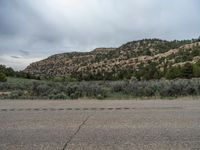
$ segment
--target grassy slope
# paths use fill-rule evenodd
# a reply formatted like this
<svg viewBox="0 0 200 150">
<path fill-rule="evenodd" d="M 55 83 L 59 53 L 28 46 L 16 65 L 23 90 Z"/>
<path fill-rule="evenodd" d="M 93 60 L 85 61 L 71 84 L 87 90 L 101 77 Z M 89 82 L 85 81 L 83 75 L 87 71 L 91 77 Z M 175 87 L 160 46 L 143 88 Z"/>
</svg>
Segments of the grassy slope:
<svg viewBox="0 0 200 150">
<path fill-rule="evenodd" d="M 41 81 L 33 79 L 28 79 L 20 78 L 8 77 L 7 79 L 7 83 L 14 84 L 26 84 L 31 83 L 35 81 L 37 82 L 41 82 Z"/>
</svg>

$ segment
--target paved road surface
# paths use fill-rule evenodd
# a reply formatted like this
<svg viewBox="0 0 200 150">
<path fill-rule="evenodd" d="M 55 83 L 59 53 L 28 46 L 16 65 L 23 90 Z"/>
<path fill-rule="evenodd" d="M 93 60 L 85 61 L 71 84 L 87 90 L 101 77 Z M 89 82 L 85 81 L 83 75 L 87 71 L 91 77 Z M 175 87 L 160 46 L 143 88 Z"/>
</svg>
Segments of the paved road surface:
<svg viewBox="0 0 200 150">
<path fill-rule="evenodd" d="M 132 101 L 127 101 L 0 101 L 0 150 L 133 150 L 200 150 L 200 101 L 195 100 L 173 101 L 164 101 L 160 100 L 154 101 Z"/>
</svg>

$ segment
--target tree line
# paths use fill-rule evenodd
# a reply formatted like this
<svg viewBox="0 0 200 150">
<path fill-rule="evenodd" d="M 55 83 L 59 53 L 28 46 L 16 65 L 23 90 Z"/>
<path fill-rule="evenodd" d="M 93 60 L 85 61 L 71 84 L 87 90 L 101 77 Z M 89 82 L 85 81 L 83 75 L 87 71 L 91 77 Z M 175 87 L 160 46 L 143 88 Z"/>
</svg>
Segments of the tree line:
<svg viewBox="0 0 200 150">
<path fill-rule="evenodd" d="M 186 78 L 184 79 L 196 78 L 200 77 L 200 61 L 194 64 L 188 63 L 182 64 L 184 65 L 172 66 L 166 66 L 162 67 L 162 69 L 158 67 L 158 63 L 154 62 L 150 62 L 147 64 L 141 64 L 135 69 L 131 68 L 119 69 L 121 68 L 111 71 L 113 72 L 106 72 L 102 71 L 95 74 L 92 74 L 89 70 L 88 72 L 76 73 L 72 74 L 71 77 L 78 80 L 79 81 L 86 80 L 84 81 L 97 80 L 110 80 L 114 81 L 119 80 L 126 80 L 124 79 L 133 80 L 139 80 L 137 81 L 146 80 L 152 80 L 164 78 L 170 80 L 178 78 Z"/>
<path fill-rule="evenodd" d="M 152 80 L 164 78 L 170 80 L 181 78 L 189 79 L 192 78 L 199 78 L 200 76 L 200 61 L 196 62 L 198 63 L 193 64 L 189 63 L 185 63 L 184 65 L 172 66 L 164 66 L 163 69 L 156 67 L 159 65 L 155 62 L 149 62 L 148 64 L 144 65 L 145 64 L 140 64 L 137 69 L 128 68 L 124 69 L 115 69 L 111 72 L 107 72 L 103 71 L 93 74 L 91 72 L 73 73 L 70 75 L 62 76 L 62 77 L 40 76 L 38 75 L 36 76 L 25 73 L 21 71 L 15 71 L 11 68 L 10 67 L 8 68 L 3 65 L 0 65 L 0 81 L 6 81 L 8 76 L 9 77 L 17 77 L 29 79 L 46 80 L 52 80 L 58 82 L 62 82 L 67 81 L 71 82 L 76 81 L 87 81 L 108 80 L 114 81 L 119 80 L 139 80 L 137 81 L 146 80 Z"/>
<path fill-rule="evenodd" d="M 33 75 L 28 74 L 23 72 L 24 71 L 16 71 L 12 68 L 11 67 L 7 67 L 4 65 L 0 65 L 0 80 L 1 82 L 5 82 L 7 81 L 7 77 L 16 77 L 30 79 L 39 79 L 39 78 Z"/>
</svg>

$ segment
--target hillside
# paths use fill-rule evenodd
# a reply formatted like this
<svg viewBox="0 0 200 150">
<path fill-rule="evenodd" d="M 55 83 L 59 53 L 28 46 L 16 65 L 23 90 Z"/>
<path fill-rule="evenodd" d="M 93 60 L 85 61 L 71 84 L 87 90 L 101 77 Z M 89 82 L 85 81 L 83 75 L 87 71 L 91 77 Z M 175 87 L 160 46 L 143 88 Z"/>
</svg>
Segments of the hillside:
<svg viewBox="0 0 200 150">
<path fill-rule="evenodd" d="M 142 40 L 129 42 L 117 48 L 98 48 L 90 52 L 74 52 L 68 53 L 58 54 L 51 56 L 44 60 L 30 64 L 23 72 L 36 76 L 46 76 L 50 77 L 61 76 L 69 76 L 81 80 L 99 80 L 103 79 L 114 80 L 128 78 L 139 78 L 137 79 L 146 78 L 141 73 L 149 70 L 154 72 L 153 77 L 148 77 L 145 79 L 152 78 L 158 78 L 163 76 L 167 71 L 167 70 L 177 66 L 182 66 L 188 63 L 192 64 L 196 64 L 200 59 L 200 40 L 169 41 L 162 40 L 156 39 L 146 39 Z"/>
</svg>

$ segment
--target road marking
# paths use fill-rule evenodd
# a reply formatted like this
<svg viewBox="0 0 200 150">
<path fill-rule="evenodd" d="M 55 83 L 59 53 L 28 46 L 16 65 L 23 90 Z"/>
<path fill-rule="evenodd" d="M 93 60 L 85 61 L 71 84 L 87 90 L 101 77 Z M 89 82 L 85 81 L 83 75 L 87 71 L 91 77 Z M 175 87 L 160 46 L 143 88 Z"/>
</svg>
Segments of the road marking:
<svg viewBox="0 0 200 150">
<path fill-rule="evenodd" d="M 1 109 L 1 111 L 7 111 L 7 109 Z"/>
<path fill-rule="evenodd" d="M 143 109 L 148 110 L 166 110 L 170 109 L 168 110 L 175 109 L 184 109 L 180 107 L 166 107 L 158 108 L 154 107 L 150 108 L 146 107 L 148 108 L 139 108 L 123 107 L 125 108 L 120 107 L 114 108 L 115 107 L 101 108 L 91 107 L 93 108 L 17 108 L 19 109 L 15 108 L 5 109 L 0 109 L 0 112 L 8 112 L 25 111 L 73 111 L 71 110 L 76 111 L 97 111 L 110 110 L 114 110 L 118 111 L 123 110 L 145 110 Z"/>
</svg>

